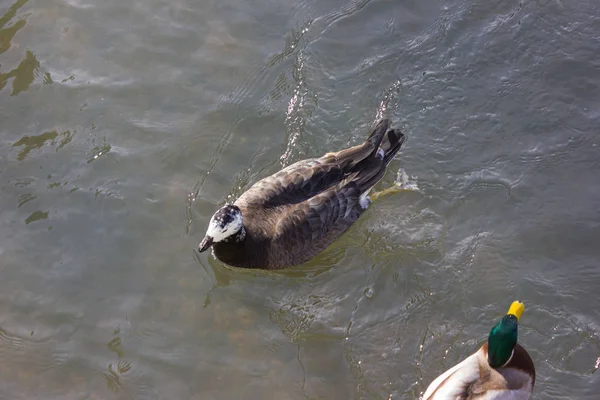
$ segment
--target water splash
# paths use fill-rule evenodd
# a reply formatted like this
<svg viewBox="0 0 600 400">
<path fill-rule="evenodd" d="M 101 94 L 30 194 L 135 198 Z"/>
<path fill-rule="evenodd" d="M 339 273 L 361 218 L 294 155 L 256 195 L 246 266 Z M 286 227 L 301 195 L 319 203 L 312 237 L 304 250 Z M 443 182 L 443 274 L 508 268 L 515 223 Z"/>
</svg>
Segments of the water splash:
<svg viewBox="0 0 600 400">
<path fill-rule="evenodd" d="M 280 162 L 283 168 L 287 164 L 302 132 L 306 123 L 306 116 L 302 114 L 306 104 L 306 100 L 309 93 L 305 80 L 304 71 L 304 60 L 302 52 L 298 52 L 297 58 L 293 74 L 296 84 L 286 112 L 285 124 L 289 133 L 287 146 L 285 151 L 280 158 Z"/>
<path fill-rule="evenodd" d="M 404 169 L 400 168 L 397 173 L 397 176 L 394 182 L 394 184 L 404 190 L 411 191 L 415 191 L 419 192 L 421 191 L 416 182 L 416 177 L 409 177 L 409 176 Z"/>
<path fill-rule="evenodd" d="M 398 80 L 392 84 L 384 93 L 383 99 L 381 101 L 377 109 L 375 117 L 375 123 L 376 123 L 385 117 L 386 113 L 392 102 L 396 97 L 399 93 L 402 86 L 402 81 Z"/>
</svg>

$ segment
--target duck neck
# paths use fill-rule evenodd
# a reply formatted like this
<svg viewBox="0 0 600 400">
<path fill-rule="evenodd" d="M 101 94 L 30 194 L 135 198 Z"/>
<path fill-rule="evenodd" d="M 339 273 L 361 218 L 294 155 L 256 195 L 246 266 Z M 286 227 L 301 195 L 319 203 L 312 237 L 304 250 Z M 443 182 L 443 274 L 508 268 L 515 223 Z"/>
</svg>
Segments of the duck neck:
<svg viewBox="0 0 600 400">
<path fill-rule="evenodd" d="M 224 240 L 213 245 L 213 255 L 223 263 L 236 267 L 253 268 L 255 264 L 261 265 L 262 261 L 262 258 L 256 259 L 256 249 L 253 245 L 248 246 L 246 242 L 247 236 L 246 230 L 243 227 L 240 231 Z"/>
<path fill-rule="evenodd" d="M 246 235 L 246 231 L 244 227 L 242 226 L 241 230 L 235 235 L 236 237 L 236 241 L 239 242 L 243 241 L 245 239 Z"/>
</svg>

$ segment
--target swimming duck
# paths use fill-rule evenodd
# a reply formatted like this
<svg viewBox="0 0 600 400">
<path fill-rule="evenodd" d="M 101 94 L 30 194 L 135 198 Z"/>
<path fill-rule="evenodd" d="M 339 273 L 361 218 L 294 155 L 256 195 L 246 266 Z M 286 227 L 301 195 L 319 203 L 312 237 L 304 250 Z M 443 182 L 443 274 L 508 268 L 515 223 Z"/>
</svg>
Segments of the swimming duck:
<svg viewBox="0 0 600 400">
<path fill-rule="evenodd" d="M 430 384 L 422 398 L 424 400 L 466 400 L 470 399 L 493 400 L 525 400 L 530 398 L 535 382 L 535 369 L 532 359 L 524 348 L 517 343 L 518 329 L 518 322 L 524 310 L 524 304 L 516 300 L 511 305 L 507 314 L 491 329 L 487 342 L 475 353 L 437 378 Z"/>
<path fill-rule="evenodd" d="M 388 130 L 390 122 L 385 119 L 378 123 L 364 143 L 338 152 L 328 153 L 321 157 L 299 161 L 255 183 L 232 204 L 228 204 L 217 210 L 210 220 L 205 236 L 198 249 L 201 253 L 212 247 L 214 257 L 225 263 L 235 267 L 269 269 L 279 269 L 300 264 L 311 259 L 327 247 L 350 227 L 369 206 L 378 194 L 369 195 L 370 190 L 384 176 L 387 167 L 401 147 L 405 136 L 397 129 Z"/>
</svg>

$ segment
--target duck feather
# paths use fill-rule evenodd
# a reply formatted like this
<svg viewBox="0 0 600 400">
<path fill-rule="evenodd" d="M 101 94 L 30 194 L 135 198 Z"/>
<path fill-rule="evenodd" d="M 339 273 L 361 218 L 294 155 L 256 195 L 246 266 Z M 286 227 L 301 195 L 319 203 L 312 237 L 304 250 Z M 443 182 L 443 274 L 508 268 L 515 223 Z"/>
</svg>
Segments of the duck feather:
<svg viewBox="0 0 600 400">
<path fill-rule="evenodd" d="M 276 207 L 287 204 L 303 202 L 329 188 L 334 187 L 356 170 L 357 164 L 368 159 L 377 151 L 383 139 L 389 125 L 389 120 L 382 120 L 364 143 L 335 153 L 328 153 L 322 157 L 298 161 L 276 173 L 257 182 L 234 203 L 239 206 L 249 206 Z M 360 169 L 364 173 L 368 173 L 368 170 Z"/>
<path fill-rule="evenodd" d="M 360 216 L 367 207 L 360 201 L 384 175 L 386 168 L 400 148 L 405 137 L 399 130 L 389 130 L 389 120 L 385 119 L 378 123 L 369 137 L 362 144 L 316 158 L 299 161 L 257 182 L 238 198 L 234 203 L 242 212 L 246 237 L 244 239 L 219 242 L 213 245 L 213 254 L 220 260 L 230 265 L 249 268 L 278 269 L 302 263 L 317 255 L 348 229 Z"/>
<path fill-rule="evenodd" d="M 529 355 L 522 346 L 516 344 L 512 358 L 505 366 L 495 369 L 490 367 L 487 361 L 487 342 L 479 350 L 435 379 L 429 386 L 423 396 L 423 400 L 528 400 L 535 384 L 535 367 Z"/>
</svg>

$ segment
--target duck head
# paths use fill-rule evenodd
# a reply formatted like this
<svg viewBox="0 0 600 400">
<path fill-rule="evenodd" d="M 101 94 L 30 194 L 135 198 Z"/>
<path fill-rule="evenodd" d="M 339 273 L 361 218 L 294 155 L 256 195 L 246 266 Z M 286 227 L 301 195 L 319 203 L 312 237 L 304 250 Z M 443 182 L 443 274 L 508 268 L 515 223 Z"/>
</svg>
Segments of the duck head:
<svg viewBox="0 0 600 400">
<path fill-rule="evenodd" d="M 243 222 L 241 210 L 236 205 L 225 205 L 215 212 L 210 221 L 204 238 L 198 248 L 199 252 L 204 252 L 214 244 L 225 240 L 244 231 L 243 230 Z"/>
<path fill-rule="evenodd" d="M 491 330 L 488 339 L 488 363 L 493 368 L 499 368 L 507 364 L 512 357 L 514 348 L 517 343 L 518 333 L 518 322 L 524 310 L 524 304 L 518 301 L 514 301 L 511 305 L 507 313 Z"/>
</svg>

